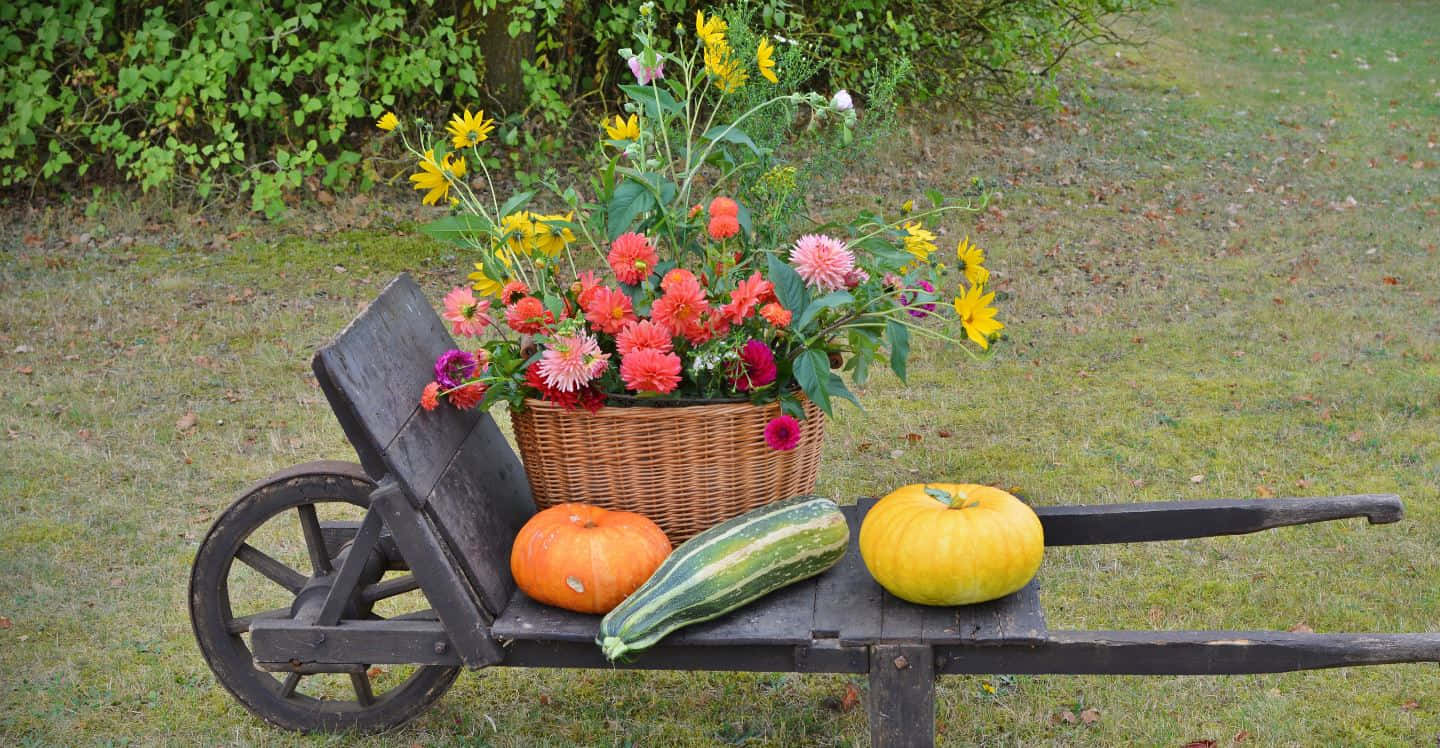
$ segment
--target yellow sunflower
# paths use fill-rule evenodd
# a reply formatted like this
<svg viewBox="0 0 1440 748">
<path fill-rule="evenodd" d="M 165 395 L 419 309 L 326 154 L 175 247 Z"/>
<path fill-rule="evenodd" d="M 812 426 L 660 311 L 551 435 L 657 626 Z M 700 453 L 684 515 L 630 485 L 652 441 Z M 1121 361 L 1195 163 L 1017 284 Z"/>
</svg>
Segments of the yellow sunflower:
<svg viewBox="0 0 1440 748">
<path fill-rule="evenodd" d="M 399 124 L 397 116 L 392 112 L 387 111 L 376 121 L 376 127 L 384 131 L 393 131 Z"/>
<path fill-rule="evenodd" d="M 954 308 L 969 338 L 983 349 L 988 349 L 990 335 L 1003 328 L 1004 324 L 994 319 L 998 311 L 990 305 L 995 293 L 984 293 L 982 286 L 976 285 L 954 300 Z"/>
<path fill-rule="evenodd" d="M 452 137 L 452 146 L 457 150 L 476 145 L 488 139 L 488 135 L 494 128 L 494 119 L 485 119 L 483 110 L 479 110 L 472 116 L 467 108 L 462 115 L 454 114 L 447 128 Z"/>
<path fill-rule="evenodd" d="M 984 251 L 976 245 L 971 244 L 967 236 L 958 243 L 956 252 L 957 258 L 961 264 L 965 276 L 972 286 L 982 286 L 989 280 L 989 270 L 983 266 L 985 260 Z"/>
<path fill-rule="evenodd" d="M 778 84 L 778 79 L 775 73 L 774 46 L 763 36 L 759 41 L 756 54 L 758 68 L 760 75 L 773 84 Z"/>
<path fill-rule="evenodd" d="M 907 233 L 903 237 L 905 249 L 921 263 L 928 262 L 930 255 L 938 248 L 934 242 L 936 235 L 926 229 L 918 222 L 906 222 L 903 227 Z"/>
<path fill-rule="evenodd" d="M 555 257 L 569 244 L 577 239 L 570 229 L 553 227 L 550 222 L 567 222 L 573 219 L 573 213 L 564 215 L 556 214 L 547 215 L 535 214 L 528 211 L 521 211 L 502 218 L 501 229 L 506 236 L 507 247 L 517 256 L 527 256 L 538 260 Z"/>
<path fill-rule="evenodd" d="M 472 288 L 484 296 L 495 298 L 499 298 L 508 279 L 508 272 L 511 266 L 510 260 L 502 253 L 498 253 L 493 256 L 498 258 L 498 262 L 486 263 L 478 262 L 474 264 L 475 271 L 469 274 L 468 278 L 472 283 Z M 499 279 L 492 277 L 492 275 L 501 275 Z"/>
<path fill-rule="evenodd" d="M 455 158 L 453 154 L 446 154 L 440 161 L 436 161 L 433 150 L 427 150 L 418 165 L 421 171 L 408 177 L 416 190 L 426 190 L 427 192 L 422 199 L 423 204 L 434 205 L 449 195 L 451 175 L 457 179 L 464 176 L 466 165 L 463 158 Z"/>
<path fill-rule="evenodd" d="M 728 49 L 728 43 L 725 37 L 725 33 L 728 29 L 728 25 L 718 14 L 706 19 L 703 11 L 696 11 L 696 34 L 708 50 L 713 48 Z"/>
<path fill-rule="evenodd" d="M 614 115 L 613 124 L 609 122 L 602 123 L 608 137 L 613 140 L 635 140 L 639 138 L 640 132 L 638 114 L 631 114 L 627 120 L 618 115 Z"/>
<path fill-rule="evenodd" d="M 716 86 L 725 94 L 733 93 L 740 89 L 748 78 L 747 74 L 732 54 L 727 45 L 723 47 L 707 47 L 704 54 L 705 70 L 713 77 Z"/>
</svg>

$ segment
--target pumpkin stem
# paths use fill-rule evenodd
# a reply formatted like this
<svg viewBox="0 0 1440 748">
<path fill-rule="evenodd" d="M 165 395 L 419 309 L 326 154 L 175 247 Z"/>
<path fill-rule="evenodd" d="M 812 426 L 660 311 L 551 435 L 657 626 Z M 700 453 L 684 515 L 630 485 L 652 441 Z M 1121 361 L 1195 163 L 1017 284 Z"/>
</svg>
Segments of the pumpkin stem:
<svg viewBox="0 0 1440 748">
<path fill-rule="evenodd" d="M 967 504 L 968 495 L 963 492 L 952 493 L 941 489 L 926 486 L 922 489 L 925 493 L 938 501 L 945 504 L 950 508 L 961 509 L 971 508 L 980 505 L 978 501 L 972 502 Z"/>
<path fill-rule="evenodd" d="M 583 526 L 585 528 L 593 528 L 599 526 L 592 520 L 587 520 Z"/>
</svg>

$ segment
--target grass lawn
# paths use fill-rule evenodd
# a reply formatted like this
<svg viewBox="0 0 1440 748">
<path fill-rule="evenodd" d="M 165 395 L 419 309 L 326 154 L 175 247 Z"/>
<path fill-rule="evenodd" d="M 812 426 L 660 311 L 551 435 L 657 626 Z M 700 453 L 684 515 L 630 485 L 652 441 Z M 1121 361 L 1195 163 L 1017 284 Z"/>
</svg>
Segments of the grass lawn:
<svg viewBox="0 0 1440 748">
<path fill-rule="evenodd" d="M 1233 538 L 1048 551 L 1041 574 L 1050 627 L 1435 631 L 1440 627 L 1440 97 L 1440 5 L 1417 2 L 1183 2 L 1148 19 L 1149 46 L 1091 53 L 1070 71 L 1090 97 L 1057 114 L 967 127 L 927 118 L 876 164 L 837 186 L 830 204 L 897 203 L 932 186 L 956 195 L 976 176 L 1004 192 L 988 212 L 949 226 L 946 242 L 968 233 L 989 252 L 1009 339 L 983 364 L 934 346 L 918 349 L 909 386 L 883 375 L 830 427 L 819 491 L 846 500 L 922 479 L 997 482 L 1040 504 L 1398 492 L 1408 507 L 1404 523 L 1371 528 L 1358 519 Z M 219 688 L 196 650 L 184 610 L 188 565 L 209 522 L 250 481 L 302 460 L 353 457 L 309 372 L 308 357 L 401 269 L 415 273 L 437 301 L 463 262 L 372 204 L 364 231 L 329 230 L 342 210 L 299 218 L 289 239 L 185 223 L 149 229 L 138 243 L 102 250 L 76 232 L 111 238 L 137 219 L 111 209 L 100 225 L 71 226 L 64 211 L 34 213 L 0 255 L 0 735 L 4 744 L 229 743 L 369 745 L 702 744 L 865 744 L 865 710 L 839 708 L 853 677 L 493 670 L 465 674 L 439 705 L 395 735 L 299 737 L 260 724 Z M 942 744 L 1180 745 L 1196 740 L 1263 745 L 1431 745 L 1440 735 L 1440 668 L 1429 664 L 1239 677 L 947 677 L 938 684 L 937 727 Z M 1091 725 L 1058 718 L 1096 708 Z"/>
</svg>

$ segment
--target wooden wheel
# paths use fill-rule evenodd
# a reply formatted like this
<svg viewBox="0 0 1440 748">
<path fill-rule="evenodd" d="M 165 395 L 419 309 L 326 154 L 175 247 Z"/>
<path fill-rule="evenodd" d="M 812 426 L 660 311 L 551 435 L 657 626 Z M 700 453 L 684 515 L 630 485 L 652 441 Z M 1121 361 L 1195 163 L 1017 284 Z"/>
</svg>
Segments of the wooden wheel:
<svg viewBox="0 0 1440 748">
<path fill-rule="evenodd" d="M 345 730 L 380 731 L 410 720 L 443 695 L 458 675 L 458 666 L 389 666 L 372 669 L 367 664 L 347 673 L 285 674 L 256 669 L 248 641 L 249 622 L 259 618 L 288 617 L 300 591 L 318 577 L 333 573 L 343 546 L 344 529 L 364 516 L 374 484 L 358 465 L 342 462 L 316 462 L 285 470 L 258 483 L 217 518 L 200 547 L 191 570 L 189 605 L 192 626 L 202 653 L 221 684 L 250 712 L 278 726 L 305 732 Z M 385 578 L 386 572 L 404 568 L 403 559 L 382 558 L 368 565 L 345 616 L 377 619 L 398 617 L 435 619 L 416 584 L 408 574 Z"/>
</svg>

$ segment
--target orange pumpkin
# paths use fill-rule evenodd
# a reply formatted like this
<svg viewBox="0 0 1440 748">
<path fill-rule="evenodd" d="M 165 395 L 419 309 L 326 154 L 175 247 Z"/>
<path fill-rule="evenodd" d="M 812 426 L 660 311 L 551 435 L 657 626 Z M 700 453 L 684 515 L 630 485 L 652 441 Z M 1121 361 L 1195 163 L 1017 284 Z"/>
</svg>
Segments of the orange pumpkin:
<svg viewBox="0 0 1440 748">
<path fill-rule="evenodd" d="M 606 614 L 649 578 L 671 551 L 670 541 L 655 523 L 639 514 L 609 510 L 581 503 L 567 503 L 551 507 L 534 515 L 520 530 L 512 548 L 511 571 L 518 587 L 533 599 L 546 604 L 583 613 Z"/>
</svg>

